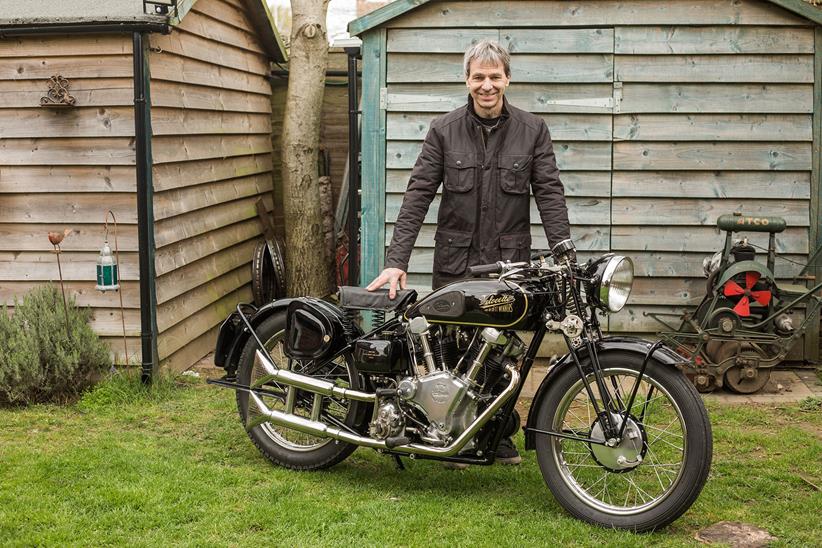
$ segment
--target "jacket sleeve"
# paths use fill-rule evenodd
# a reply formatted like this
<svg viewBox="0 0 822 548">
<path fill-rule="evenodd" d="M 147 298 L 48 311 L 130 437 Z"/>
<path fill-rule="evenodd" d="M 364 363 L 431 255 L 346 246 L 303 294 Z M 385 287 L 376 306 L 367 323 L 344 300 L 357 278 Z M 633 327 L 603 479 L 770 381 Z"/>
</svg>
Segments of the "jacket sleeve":
<svg viewBox="0 0 822 548">
<path fill-rule="evenodd" d="M 536 144 L 535 143 L 531 184 L 544 229 L 551 247 L 563 240 L 570 238 L 570 229 L 563 185 L 560 178 L 549 130 L 543 120 Z"/>
<path fill-rule="evenodd" d="M 417 238 L 420 229 L 430 205 L 443 178 L 443 157 L 442 144 L 436 130 L 432 125 L 424 141 L 422 150 L 415 163 L 394 228 L 392 240 L 386 255 L 385 268 L 393 267 L 407 271 L 411 253 Z"/>
</svg>

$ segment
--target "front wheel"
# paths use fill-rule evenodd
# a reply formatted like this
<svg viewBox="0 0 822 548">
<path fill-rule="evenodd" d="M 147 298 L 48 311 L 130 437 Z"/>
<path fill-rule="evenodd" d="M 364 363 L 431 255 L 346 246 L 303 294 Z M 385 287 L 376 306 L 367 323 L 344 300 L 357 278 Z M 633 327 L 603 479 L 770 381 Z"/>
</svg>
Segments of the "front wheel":
<svg viewBox="0 0 822 548">
<path fill-rule="evenodd" d="M 594 443 L 539 434 L 536 440 L 537 459 L 544 479 L 559 503 L 573 516 L 598 525 L 640 531 L 652 530 L 669 524 L 686 511 L 697 498 L 708 476 L 712 455 L 712 437 L 709 419 L 698 393 L 680 372 L 651 360 L 642 378 L 634 403 L 628 414 L 624 437 L 613 447 Z M 561 432 L 574 437 L 604 441 L 604 411 L 600 392 L 589 364 L 584 366 L 594 399 L 600 412 L 599 417 L 576 367 L 568 367 L 554 379 L 540 405 L 535 426 L 539 430 Z M 626 406 L 644 356 L 631 353 L 607 353 L 599 357 L 607 390 Z M 611 410 L 611 418 L 620 425 L 624 416 Z"/>
</svg>

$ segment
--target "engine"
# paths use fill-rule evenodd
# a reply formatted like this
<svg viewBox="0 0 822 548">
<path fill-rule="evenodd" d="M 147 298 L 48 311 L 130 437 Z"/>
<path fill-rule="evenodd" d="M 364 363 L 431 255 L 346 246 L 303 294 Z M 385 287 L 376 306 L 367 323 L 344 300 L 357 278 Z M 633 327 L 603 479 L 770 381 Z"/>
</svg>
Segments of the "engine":
<svg viewBox="0 0 822 548">
<path fill-rule="evenodd" d="M 444 446 L 460 435 L 476 418 L 485 405 L 499 393 L 506 365 L 517 361 L 524 351 L 525 344 L 513 333 L 504 333 L 494 328 L 467 328 L 455 325 L 431 326 L 424 317 L 416 317 L 403 327 L 408 361 L 403 368 L 406 374 L 389 377 L 383 374 L 400 368 L 380 367 L 382 385 L 387 387 L 377 393 L 383 394 L 370 423 L 370 434 L 378 439 L 408 437 L 436 446 Z M 387 346 L 383 343 L 370 342 L 364 343 L 370 349 Z"/>
</svg>

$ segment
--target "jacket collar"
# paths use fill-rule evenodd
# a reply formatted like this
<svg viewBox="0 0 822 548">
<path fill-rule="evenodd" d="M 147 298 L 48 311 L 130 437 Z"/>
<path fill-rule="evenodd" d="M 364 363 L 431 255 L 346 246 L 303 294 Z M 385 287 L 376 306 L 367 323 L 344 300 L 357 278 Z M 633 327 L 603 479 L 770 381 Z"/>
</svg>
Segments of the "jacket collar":
<svg viewBox="0 0 822 548">
<path fill-rule="evenodd" d="M 473 99 L 469 93 L 467 101 L 467 112 L 469 116 L 479 123 L 481 123 L 481 119 L 476 112 L 474 108 L 474 103 Z M 509 106 L 507 98 L 503 95 L 503 106 L 501 111 L 500 120 L 500 125 L 502 125 L 510 116 Z"/>
</svg>

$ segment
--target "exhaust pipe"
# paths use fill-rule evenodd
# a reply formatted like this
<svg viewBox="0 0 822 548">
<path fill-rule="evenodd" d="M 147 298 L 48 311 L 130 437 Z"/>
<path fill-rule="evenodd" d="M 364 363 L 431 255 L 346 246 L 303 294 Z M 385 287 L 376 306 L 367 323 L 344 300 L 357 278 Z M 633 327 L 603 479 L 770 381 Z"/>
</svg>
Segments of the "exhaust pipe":
<svg viewBox="0 0 822 548">
<path fill-rule="evenodd" d="M 519 383 L 519 373 L 513 366 L 507 365 L 506 370 L 510 376 L 510 383 L 502 392 L 471 424 L 467 429 L 450 444 L 444 447 L 433 447 L 417 444 L 403 445 L 389 448 L 384 441 L 356 434 L 316 421 L 303 418 L 292 414 L 270 409 L 256 393 L 249 391 L 249 395 L 262 414 L 269 418 L 272 424 L 319 437 L 325 437 L 361 446 L 403 453 L 445 457 L 455 456 L 508 400 L 515 392 Z M 333 395 L 343 397 L 339 391 L 370 397 L 366 401 L 374 401 L 375 396 L 355 391 L 346 390 L 327 382 L 283 370 L 279 370 L 269 362 L 275 373 L 271 373 L 266 366 L 264 356 L 258 351 L 257 356 L 266 371 L 280 379 L 278 382 L 324 395 Z M 327 390 L 327 393 L 317 391 L 311 387 Z M 294 379 L 301 384 L 291 383 L 286 380 Z"/>
<path fill-rule="evenodd" d="M 331 382 L 326 381 L 278 368 L 258 349 L 255 354 L 255 364 L 260 365 L 267 374 L 271 376 L 273 381 L 306 391 L 326 396 L 332 396 L 345 399 L 376 403 L 376 394 L 363 392 L 340 387 Z"/>
</svg>

